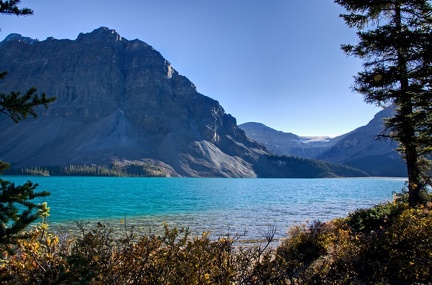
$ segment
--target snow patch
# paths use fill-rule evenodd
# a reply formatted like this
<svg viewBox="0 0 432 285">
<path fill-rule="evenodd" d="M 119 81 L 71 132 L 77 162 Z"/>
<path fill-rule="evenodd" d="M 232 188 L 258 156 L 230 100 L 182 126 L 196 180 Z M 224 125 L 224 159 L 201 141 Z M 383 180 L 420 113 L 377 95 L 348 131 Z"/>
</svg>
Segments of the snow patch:
<svg viewBox="0 0 432 285">
<path fill-rule="evenodd" d="M 329 142 L 332 138 L 333 137 L 323 136 L 300 136 L 300 142 L 303 143 L 307 144 L 308 143 L 314 143 L 319 142 L 324 143 Z"/>
<path fill-rule="evenodd" d="M 171 64 L 168 63 L 167 68 L 168 68 L 167 77 L 169 79 L 171 79 L 173 75 L 174 71 L 174 70 L 171 65 Z"/>
</svg>

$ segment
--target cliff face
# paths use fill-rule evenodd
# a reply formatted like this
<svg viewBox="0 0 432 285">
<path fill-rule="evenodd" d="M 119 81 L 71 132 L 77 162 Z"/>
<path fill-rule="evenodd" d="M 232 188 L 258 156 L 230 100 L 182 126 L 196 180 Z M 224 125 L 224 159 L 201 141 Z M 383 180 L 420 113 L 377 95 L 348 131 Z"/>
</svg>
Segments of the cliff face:
<svg viewBox="0 0 432 285">
<path fill-rule="evenodd" d="M 6 118 L 0 118 L 2 129 L 0 136 L 0 158 L 16 167 L 79 164 L 109 164 L 115 161 L 137 161 L 145 159 L 161 162 L 172 167 L 170 174 L 185 176 L 255 177 L 252 165 L 265 151 L 264 147 L 246 137 L 245 133 L 237 127 L 236 120 L 225 112 L 218 102 L 197 92 L 196 88 L 186 77 L 182 76 L 154 48 L 139 40 L 126 40 L 114 31 L 106 28 L 100 28 L 88 34 L 80 34 L 76 40 L 59 40 L 51 38 L 39 42 L 13 33 L 0 43 L 0 69 L 8 71 L 8 77 L 0 82 L 0 91 L 25 90 L 32 86 L 58 99 L 46 110 L 42 110 L 38 120 L 29 119 L 15 125 Z"/>
</svg>

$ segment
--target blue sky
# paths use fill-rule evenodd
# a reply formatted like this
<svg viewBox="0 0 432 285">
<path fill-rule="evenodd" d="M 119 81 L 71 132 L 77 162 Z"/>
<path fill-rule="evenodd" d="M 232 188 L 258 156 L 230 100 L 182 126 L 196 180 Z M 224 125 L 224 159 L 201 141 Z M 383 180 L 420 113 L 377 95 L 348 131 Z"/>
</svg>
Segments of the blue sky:
<svg viewBox="0 0 432 285">
<path fill-rule="evenodd" d="M 361 61 L 346 56 L 339 48 L 341 43 L 353 43 L 357 41 L 355 31 L 347 28 L 338 15 L 344 11 L 331 0 L 151 0 L 127 0 L 123 1 L 95 0 L 57 1 L 53 0 L 23 0 L 21 6 L 33 9 L 35 15 L 24 17 L 0 15 L 0 41 L 12 32 L 43 40 L 50 36 L 59 39 L 74 39 L 82 32 L 87 33 L 101 26 L 116 30 L 122 37 L 131 40 L 137 38 L 151 45 L 167 59 L 179 73 L 186 76 L 196 85 L 199 92 L 219 101 L 226 111 L 236 117 L 238 124 L 253 121 L 263 123 L 275 129 L 302 135 L 339 135 L 366 124 L 381 109 L 364 103 L 362 95 L 352 92 L 353 77 L 361 68 Z"/>
</svg>

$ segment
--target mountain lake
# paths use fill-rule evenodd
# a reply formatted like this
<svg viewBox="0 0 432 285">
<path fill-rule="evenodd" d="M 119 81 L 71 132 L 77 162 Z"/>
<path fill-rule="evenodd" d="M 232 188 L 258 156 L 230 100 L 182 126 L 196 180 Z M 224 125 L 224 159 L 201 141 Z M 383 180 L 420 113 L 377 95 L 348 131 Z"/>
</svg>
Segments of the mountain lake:
<svg viewBox="0 0 432 285">
<path fill-rule="evenodd" d="M 160 231 L 164 222 L 171 226 L 188 227 L 194 235 L 209 231 L 212 237 L 240 234 L 247 239 L 260 239 L 270 229 L 276 229 L 275 238 L 285 237 L 288 229 L 294 225 L 307 223 L 317 220 L 324 222 L 337 217 L 343 217 L 356 209 L 368 207 L 394 199 L 392 194 L 401 192 L 405 184 L 406 178 L 342 178 L 320 179 L 264 179 L 206 178 L 142 178 L 120 177 L 90 177 L 70 176 L 66 177 L 18 176 L 0 176 L 17 184 L 21 184 L 29 180 L 39 184 L 37 191 L 49 191 L 52 195 L 37 200 L 37 202 L 47 202 L 51 209 L 48 221 L 51 228 L 67 232 L 77 230 L 77 220 L 84 224 L 102 222 L 114 228 L 123 229 L 133 227 L 136 233 L 146 233 Z"/>
</svg>

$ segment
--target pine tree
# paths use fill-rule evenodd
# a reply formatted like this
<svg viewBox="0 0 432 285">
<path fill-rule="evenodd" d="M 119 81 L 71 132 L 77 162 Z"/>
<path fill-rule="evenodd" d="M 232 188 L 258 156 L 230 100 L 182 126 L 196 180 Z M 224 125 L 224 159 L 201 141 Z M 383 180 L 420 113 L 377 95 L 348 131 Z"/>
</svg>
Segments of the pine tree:
<svg viewBox="0 0 432 285">
<path fill-rule="evenodd" d="M 430 184 L 430 161 L 425 157 L 432 152 L 432 120 L 431 116 L 432 104 L 432 7 L 428 0 L 371 0 L 367 1 L 349 0 L 334 0 L 349 12 L 341 16 L 349 27 L 356 28 L 359 41 L 356 45 L 342 45 L 342 49 L 346 54 L 362 59 L 364 69 L 355 76 L 354 90 L 364 95 L 365 101 L 382 106 L 394 105 L 396 109 L 395 116 L 386 120 L 385 125 L 388 132 L 387 136 L 399 142 L 399 150 L 406 162 L 408 177 L 408 186 L 409 202 L 412 207 L 422 202 L 422 195 Z"/>
<path fill-rule="evenodd" d="M 35 192 L 35 190 L 38 185 L 29 181 L 22 185 L 15 186 L 15 184 L 0 178 L 0 245 L 14 243 L 19 239 L 25 238 L 27 237 L 24 231 L 28 225 L 29 225 L 39 218 L 47 216 L 49 211 L 46 203 L 36 203 L 32 202 L 33 199 L 50 195 L 49 192 Z"/>
<path fill-rule="evenodd" d="M 38 117 L 34 109 L 38 106 L 43 105 L 47 109 L 48 103 L 53 102 L 56 98 L 47 98 L 45 93 L 38 95 L 36 88 L 32 87 L 23 94 L 19 91 L 12 91 L 9 93 L 0 93 L 0 112 L 7 115 L 16 123 L 25 118 L 30 114 L 34 117 Z M 16 0 L 4 1 L 0 0 L 0 14 L 8 14 L 20 16 L 25 15 L 32 15 L 33 11 L 28 8 L 19 8 L 18 6 L 21 2 L 21 0 Z M 0 73 L 0 80 L 4 80 L 8 72 L 4 71 Z"/>
<path fill-rule="evenodd" d="M 36 198 L 49 196 L 49 192 L 35 192 L 37 185 L 29 181 L 22 185 L 17 186 L 13 183 L 0 178 L 0 245 L 15 243 L 19 239 L 26 237 L 24 230 L 33 222 L 39 218 L 43 218 L 48 216 L 49 209 L 46 203 L 38 204 L 32 201 Z M 35 110 L 36 107 L 42 105 L 47 108 L 49 103 L 55 100 L 55 98 L 47 98 L 45 93 L 38 95 L 35 88 L 31 88 L 23 94 L 18 91 L 13 91 L 9 93 L 0 93 L 0 112 L 10 117 L 16 123 L 30 115 L 37 117 Z M 0 1 L 0 14 L 30 15 L 34 12 L 27 8 L 20 9 L 16 6 L 22 1 Z M 7 163 L 0 161 L 0 174 L 9 167 Z M 0 80 L 4 78 L 8 72 L 0 72 Z"/>
<path fill-rule="evenodd" d="M 0 13 L 7 14 L 11 14 L 19 16 L 24 15 L 32 15 L 33 13 L 33 11 L 31 9 L 27 8 L 19 8 L 18 5 L 19 4 L 21 3 L 21 0 L 16 0 L 2 1 L 0 0 Z"/>
<path fill-rule="evenodd" d="M 43 93 L 39 95 L 36 88 L 32 87 L 23 94 L 19 91 L 12 91 L 9 93 L 0 93 L 0 112 L 8 116 L 16 123 L 27 117 L 30 113 L 33 117 L 37 117 L 37 112 L 36 114 L 35 108 L 42 105 L 46 108 L 48 108 L 48 104 L 56 100 L 53 97 L 49 98 Z M 2 72 L 0 75 L 0 80 L 6 76 L 7 72 Z"/>
</svg>

